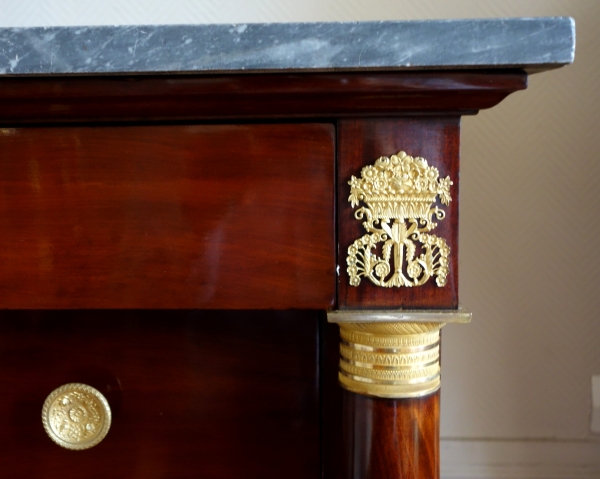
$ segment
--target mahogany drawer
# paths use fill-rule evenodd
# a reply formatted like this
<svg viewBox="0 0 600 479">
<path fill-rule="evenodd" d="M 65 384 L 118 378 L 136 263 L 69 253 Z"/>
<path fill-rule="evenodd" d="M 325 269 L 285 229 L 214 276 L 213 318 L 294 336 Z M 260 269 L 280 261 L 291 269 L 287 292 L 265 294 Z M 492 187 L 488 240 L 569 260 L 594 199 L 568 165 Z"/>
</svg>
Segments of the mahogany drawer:
<svg viewBox="0 0 600 479">
<path fill-rule="evenodd" d="M 319 396 L 316 341 L 319 314 L 315 312 L 83 311 L 17 312 L 6 312 L 0 327 L 0 461 L 3 477 L 35 479 L 52 477 L 85 479 L 214 478 L 319 478 Z M 41 411 L 46 396 L 55 388 L 72 381 L 88 384 L 103 392 L 112 407 L 112 425 L 104 440 L 90 449 L 74 451 L 61 448 L 48 438 L 42 426 Z"/>
<path fill-rule="evenodd" d="M 0 295 L 3 309 L 107 308 L 276 309 L 326 309 L 334 304 L 335 277 L 334 212 L 334 128 L 332 124 L 298 124 L 86 126 L 0 128 L 0 264 Z"/>
</svg>

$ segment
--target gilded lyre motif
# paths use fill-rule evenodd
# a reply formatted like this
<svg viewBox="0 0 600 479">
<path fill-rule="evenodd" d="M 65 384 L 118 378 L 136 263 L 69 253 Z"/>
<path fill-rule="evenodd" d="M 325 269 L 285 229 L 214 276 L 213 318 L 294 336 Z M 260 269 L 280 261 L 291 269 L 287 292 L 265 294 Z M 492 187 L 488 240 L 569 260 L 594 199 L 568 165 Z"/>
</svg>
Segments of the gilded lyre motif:
<svg viewBox="0 0 600 479">
<path fill-rule="evenodd" d="M 444 239 L 428 233 L 437 226 L 433 219 L 442 220 L 446 213 L 434 204 L 438 195 L 442 204 L 449 205 L 451 180 L 449 176 L 440 179 L 438 169 L 429 165 L 423 157 L 414 158 L 401 151 L 390 157 L 380 157 L 373 165 L 365 166 L 361 172 L 361 178 L 352 177 L 349 182 L 351 192 L 348 200 L 354 209 L 361 201 L 366 204 L 355 211 L 355 218 L 360 220 L 368 233 L 358 239 L 348 248 L 347 267 L 351 286 L 358 286 L 363 276 L 379 287 L 411 287 L 423 285 L 430 277 L 435 276 L 437 286 L 445 286 L 448 272 L 450 248 Z M 379 243 L 383 243 L 380 250 L 381 257 L 377 255 Z"/>
</svg>

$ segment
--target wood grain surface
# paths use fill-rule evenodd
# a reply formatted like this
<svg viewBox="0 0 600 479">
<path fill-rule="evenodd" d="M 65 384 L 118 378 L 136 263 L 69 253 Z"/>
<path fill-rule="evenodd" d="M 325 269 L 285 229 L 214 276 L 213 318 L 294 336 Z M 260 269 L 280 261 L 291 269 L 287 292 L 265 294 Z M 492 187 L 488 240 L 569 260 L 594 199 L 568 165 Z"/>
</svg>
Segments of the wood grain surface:
<svg viewBox="0 0 600 479">
<path fill-rule="evenodd" d="M 18 479 L 173 479 L 177 478 L 230 479 L 315 479 L 319 478 L 319 411 L 316 340 L 318 314 L 314 312 L 74 311 L 33 312 L 4 312 L 0 328 L 0 460 L 2 477 Z M 46 396 L 57 387 L 70 382 L 88 383 L 105 394 L 113 412 L 112 426 L 107 436 L 99 445 L 85 451 L 72 451 L 61 448 L 48 438 L 42 426 L 41 411 Z"/>
<path fill-rule="evenodd" d="M 344 426 L 345 418 L 348 411 L 344 409 L 344 391 L 339 383 L 338 378 L 340 355 L 340 341 L 339 328 L 338 324 L 328 323 L 324 317 L 320 324 L 320 339 L 319 343 L 320 351 L 320 372 L 322 411 L 321 425 L 322 429 L 322 478 L 327 479 L 349 479 L 351 471 L 347 456 Z"/>
<path fill-rule="evenodd" d="M 415 118 L 341 120 L 338 125 L 337 196 L 339 257 L 338 262 L 340 273 L 338 280 L 338 305 L 340 309 L 407 308 L 453 309 L 458 307 L 458 230 L 459 180 L 459 117 L 433 117 Z M 346 262 L 348 246 L 366 233 L 361 222 L 354 217 L 354 210 L 348 200 L 350 189 L 348 182 L 353 175 L 359 177 L 364 166 L 372 164 L 381 156 L 390 156 L 404 150 L 408 155 L 424 157 L 430 166 L 438 168 L 440 178 L 450 176 L 453 183 L 450 190 L 452 200 L 449 206 L 440 205 L 446 214 L 445 219 L 437 221 L 438 226 L 430 233 L 445 239 L 450 248 L 450 268 L 445 287 L 438 287 L 432 277 L 424 285 L 417 287 L 379 287 L 363 277 L 358 287 L 350 286 Z"/>
<path fill-rule="evenodd" d="M 0 78 L 0 125 L 12 126 L 20 124 L 49 122 L 183 120 L 219 120 L 273 118 L 324 118 L 396 116 L 400 114 L 433 114 L 441 112 L 453 112 L 457 114 L 474 114 L 480 109 L 492 107 L 512 92 L 526 88 L 528 75 L 520 70 L 506 71 L 463 71 L 399 72 L 361 72 L 270 74 L 125 76 L 59 76 L 36 78 Z"/>
<path fill-rule="evenodd" d="M 333 305 L 335 285 L 334 202 L 334 127 L 328 124 L 213 125 L 23 128 L 0 130 L 0 272 L 0 307 L 9 309 L 82 308 L 325 309 Z"/>
<path fill-rule="evenodd" d="M 390 399 L 372 398 L 344 391 L 344 459 L 350 472 L 346 479 L 439 479 L 439 391 L 424 398 L 412 399 Z"/>
</svg>

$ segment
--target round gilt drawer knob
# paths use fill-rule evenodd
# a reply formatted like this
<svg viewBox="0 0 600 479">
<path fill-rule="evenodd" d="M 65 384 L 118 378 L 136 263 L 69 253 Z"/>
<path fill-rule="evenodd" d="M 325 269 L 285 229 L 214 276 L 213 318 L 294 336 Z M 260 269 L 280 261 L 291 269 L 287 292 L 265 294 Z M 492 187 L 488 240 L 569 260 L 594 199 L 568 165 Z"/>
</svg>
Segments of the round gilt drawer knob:
<svg viewBox="0 0 600 479">
<path fill-rule="evenodd" d="M 108 432 L 111 424 L 111 410 L 106 398 L 96 389 L 88 385 L 77 383 L 70 383 L 55 389 L 45 400 L 42 412 L 42 418 L 44 429 L 52 440 L 57 444 L 67 449 L 78 450 L 90 448 L 101 442 Z"/>
</svg>

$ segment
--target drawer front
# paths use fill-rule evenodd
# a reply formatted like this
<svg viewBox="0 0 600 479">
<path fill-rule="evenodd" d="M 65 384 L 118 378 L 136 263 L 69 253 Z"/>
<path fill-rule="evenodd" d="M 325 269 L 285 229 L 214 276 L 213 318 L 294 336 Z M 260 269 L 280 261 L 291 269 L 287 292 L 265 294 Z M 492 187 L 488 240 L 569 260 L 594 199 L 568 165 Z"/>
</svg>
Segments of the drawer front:
<svg viewBox="0 0 600 479">
<path fill-rule="evenodd" d="M 0 330 L 0 461 L 3 477 L 35 479 L 141 478 L 266 479 L 319 477 L 319 418 L 316 339 L 318 313 L 302 312 L 79 312 L 5 312 Z M 63 384 L 74 382 L 89 384 L 105 394 L 112 411 L 112 425 L 105 439 L 94 447 L 81 451 L 63 449 L 51 441 L 42 427 L 41 412 L 46 395 Z"/>
<path fill-rule="evenodd" d="M 4 308 L 84 308 L 323 309 L 333 305 L 335 284 L 333 181 L 334 161 L 334 128 L 328 124 L 277 125 L 145 126 L 60 127 L 0 129 L 0 265 L 0 305 Z"/>
</svg>

